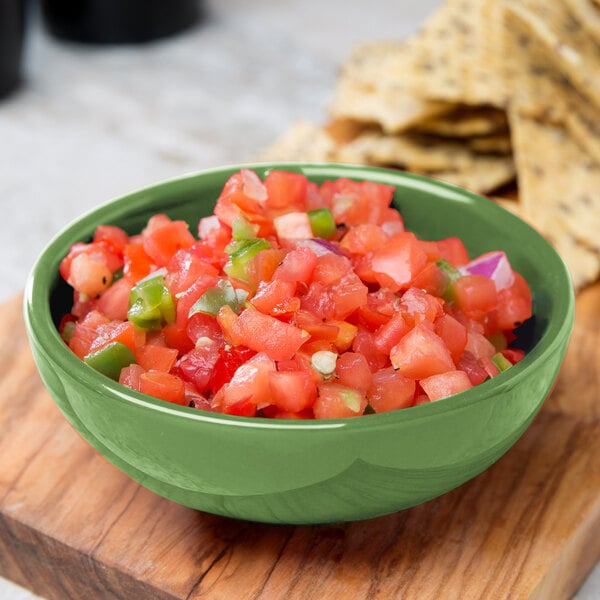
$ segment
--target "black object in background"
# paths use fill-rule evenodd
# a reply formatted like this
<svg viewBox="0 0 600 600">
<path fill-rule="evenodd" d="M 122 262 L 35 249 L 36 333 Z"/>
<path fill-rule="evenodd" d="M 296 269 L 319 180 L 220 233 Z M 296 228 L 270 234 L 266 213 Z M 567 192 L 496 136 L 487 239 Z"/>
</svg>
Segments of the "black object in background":
<svg viewBox="0 0 600 600">
<path fill-rule="evenodd" d="M 5 96 L 18 87 L 21 80 L 21 72 L 25 26 L 25 0 L 0 0 L 0 97 Z"/>
<path fill-rule="evenodd" d="M 200 19 L 200 0 L 41 0 L 42 17 L 49 32 L 58 38 L 85 43 L 103 44 L 140 43 L 174 35 L 194 25 Z"/>
</svg>

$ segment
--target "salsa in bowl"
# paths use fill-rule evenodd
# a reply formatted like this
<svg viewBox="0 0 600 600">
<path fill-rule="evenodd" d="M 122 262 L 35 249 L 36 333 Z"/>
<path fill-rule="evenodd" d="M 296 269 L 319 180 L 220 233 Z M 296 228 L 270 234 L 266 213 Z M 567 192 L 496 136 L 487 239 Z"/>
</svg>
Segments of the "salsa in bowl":
<svg viewBox="0 0 600 600">
<path fill-rule="evenodd" d="M 101 206 L 70 225 L 49 244 L 31 273 L 24 305 L 31 344 L 41 375 L 60 408 L 82 436 L 124 472 L 161 495 L 194 508 L 228 516 L 267 522 L 310 523 L 364 519 L 415 505 L 460 485 L 493 463 L 518 439 L 538 410 L 552 386 L 565 352 L 573 320 L 573 292 L 564 264 L 546 240 L 525 223 L 487 199 L 443 183 L 397 171 L 345 165 L 288 163 L 243 165 L 211 170 L 158 184 Z M 467 255 L 465 264 L 476 268 L 476 258 L 500 251 L 514 272 L 524 279 L 531 294 L 533 317 L 514 332 L 515 339 L 498 341 L 497 351 L 504 344 L 518 347 L 525 355 L 516 364 L 488 379 L 455 394 L 433 400 L 420 382 L 439 373 L 414 378 L 415 391 L 404 409 L 364 411 L 375 398 L 366 391 L 358 396 L 334 395 L 344 409 L 359 406 L 360 419 L 345 413 L 325 413 L 321 419 L 271 412 L 261 401 L 253 403 L 252 416 L 214 409 L 212 396 L 198 390 L 198 407 L 192 402 L 172 403 L 125 386 L 86 364 L 72 351 L 58 332 L 64 317 L 73 311 L 73 289 L 60 274 L 61 263 L 75 244 L 92 242 L 99 226 L 117 227 L 128 236 L 138 236 L 158 213 L 195 231 L 200 220 L 210 218 L 226 183 L 241 172 L 252 172 L 263 182 L 274 172 L 300 173 L 313 185 L 321 187 L 328 181 L 370 182 L 391 190 L 392 206 L 401 214 L 402 230 L 425 242 L 460 239 Z M 186 313 L 200 301 L 199 315 L 222 310 L 252 333 L 243 341 L 268 369 L 271 389 L 290 390 L 302 367 L 296 356 L 270 355 L 259 343 L 274 318 L 274 295 L 262 294 L 264 312 L 249 304 L 257 294 L 250 285 L 233 285 L 234 309 L 222 299 L 232 292 L 220 270 L 212 284 L 194 298 Z M 321 328 L 311 352 L 327 359 L 352 353 L 341 377 L 329 378 L 326 363 L 315 363 L 324 380 L 315 397 L 328 399 L 349 383 L 366 360 L 371 376 L 383 369 L 390 377 L 410 371 L 389 349 L 388 363 L 375 370 L 366 358 L 376 342 L 345 350 L 332 338 L 337 330 Z M 302 300 L 315 280 L 324 286 L 343 257 L 335 250 L 321 253 L 298 239 L 291 245 L 270 243 L 269 249 L 294 251 L 296 256 L 321 265 L 318 278 L 311 277 L 299 293 L 299 277 L 281 298 L 299 298 L 302 311 Z M 236 220 L 238 250 L 269 236 Z M 308 333 L 320 330 L 313 314 L 303 315 L 302 327 L 288 316 L 277 321 Z M 397 285 L 396 295 L 405 293 L 397 271 L 395 282 L 362 280 L 368 293 Z M 415 348 L 425 339 L 444 339 L 433 323 L 418 326 Z M 348 322 L 359 330 L 365 323 L 346 314 L 320 315 L 320 321 Z M 394 231 L 381 247 L 380 258 L 398 245 L 399 225 L 387 226 Z M 316 236 L 349 252 L 342 239 L 337 221 L 334 234 Z M 235 281 L 242 281 L 234 250 L 226 254 Z M 283 230 L 288 239 L 307 225 L 304 216 L 301 224 Z M 254 327 L 245 327 L 258 313 L 270 317 Z M 212 338 L 204 332 L 194 340 L 194 349 Z M 137 280 L 137 284 L 153 273 L 168 277 L 159 267 Z M 311 341 L 301 332 L 298 349 Z M 451 257 L 441 256 L 429 262 L 440 268 L 440 261 Z M 228 397 L 244 400 L 235 390 Z M 284 351 L 280 342 L 270 352 Z M 250 386 L 256 381 L 251 377 L 242 383 Z M 297 400 L 308 396 L 289 392 Z M 233 230 L 235 214 L 227 226 Z M 386 222 L 399 223 L 392 215 Z M 278 259 L 275 269 L 286 263 Z"/>
</svg>

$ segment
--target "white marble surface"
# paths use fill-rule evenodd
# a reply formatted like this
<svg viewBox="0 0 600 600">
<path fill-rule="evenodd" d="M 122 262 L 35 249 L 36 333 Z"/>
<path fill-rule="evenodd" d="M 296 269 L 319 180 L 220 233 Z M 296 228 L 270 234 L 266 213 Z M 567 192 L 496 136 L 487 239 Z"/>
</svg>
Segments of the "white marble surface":
<svg viewBox="0 0 600 600">
<path fill-rule="evenodd" d="M 99 203 L 155 181 L 191 171 L 251 159 L 297 119 L 323 120 L 339 66 L 358 42 L 381 39 L 397 39 L 414 30 L 440 0 L 422 0 L 417 3 L 407 0 L 331 0 L 319 4 L 296 0 L 206 0 L 206 18 L 200 26 L 183 35 L 145 46 L 93 48 L 59 42 L 46 35 L 35 17 L 30 23 L 25 67 L 26 83 L 18 93 L 0 103 L 0 206 L 5 217 L 0 236 L 0 250 L 4 263 L 0 285 L 0 302 L 20 292 L 36 255 L 56 232 L 75 217 Z M 600 600 L 600 567 L 595 569 L 577 595 L 577 600 Z M 35 598 L 28 592 L 0 578 L 0 600 L 28 600 Z"/>
</svg>

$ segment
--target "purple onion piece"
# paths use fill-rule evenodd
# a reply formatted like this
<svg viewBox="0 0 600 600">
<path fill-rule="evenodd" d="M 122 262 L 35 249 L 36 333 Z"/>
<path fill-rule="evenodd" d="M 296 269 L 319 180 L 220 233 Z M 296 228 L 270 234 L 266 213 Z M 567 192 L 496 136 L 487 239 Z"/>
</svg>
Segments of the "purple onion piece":
<svg viewBox="0 0 600 600">
<path fill-rule="evenodd" d="M 512 286 L 514 282 L 514 274 L 509 261 L 505 253 L 501 251 L 494 251 L 483 254 L 459 269 L 462 274 L 478 275 L 482 275 L 494 281 L 498 291 Z"/>
</svg>

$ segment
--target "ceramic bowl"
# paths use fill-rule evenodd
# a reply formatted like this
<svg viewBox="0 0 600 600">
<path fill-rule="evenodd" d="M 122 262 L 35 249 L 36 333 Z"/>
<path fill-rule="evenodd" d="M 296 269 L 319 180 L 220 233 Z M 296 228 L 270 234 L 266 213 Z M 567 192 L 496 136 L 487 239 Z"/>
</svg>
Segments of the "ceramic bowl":
<svg viewBox="0 0 600 600">
<path fill-rule="evenodd" d="M 26 288 L 24 311 L 31 348 L 43 381 L 66 418 L 85 440 L 127 475 L 161 496 L 201 511 L 258 522 L 304 524 L 361 520 L 408 508 L 445 493 L 479 474 L 503 455 L 523 433 L 549 393 L 563 360 L 573 323 L 574 297 L 566 266 L 547 241 L 530 226 L 490 200 L 448 184 L 399 171 L 350 165 L 282 163 L 232 166 L 200 172 L 154 185 L 104 204 L 70 224 L 50 242 L 34 266 Z M 123 387 L 85 365 L 62 343 L 56 324 L 69 308 L 71 291 L 58 275 L 59 262 L 73 243 L 90 239 L 97 224 L 117 224 L 130 233 L 139 231 L 153 213 L 164 212 L 174 219 L 186 219 L 194 232 L 199 218 L 210 213 L 226 179 L 243 166 L 255 169 L 262 178 L 273 167 L 301 172 L 315 182 L 344 177 L 396 185 L 395 206 L 401 211 L 407 227 L 426 240 L 459 235 L 472 255 L 495 249 L 505 250 L 514 268 L 526 278 L 533 292 L 535 316 L 521 334 L 528 353 L 521 362 L 494 378 L 450 398 L 397 411 L 348 419 L 314 421 L 280 420 L 227 416 L 170 404 Z"/>
</svg>

